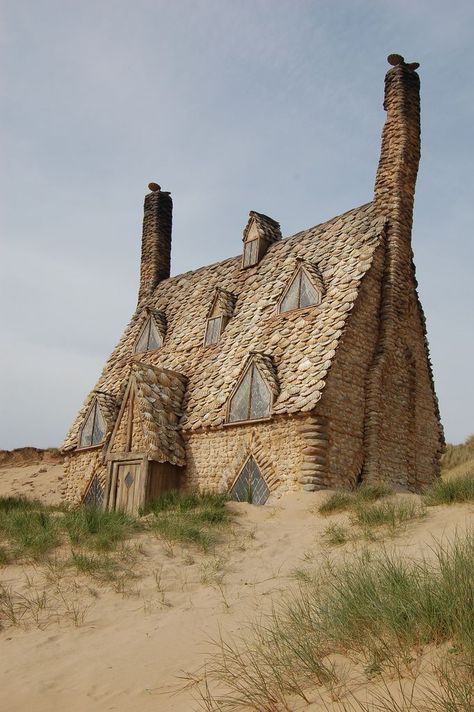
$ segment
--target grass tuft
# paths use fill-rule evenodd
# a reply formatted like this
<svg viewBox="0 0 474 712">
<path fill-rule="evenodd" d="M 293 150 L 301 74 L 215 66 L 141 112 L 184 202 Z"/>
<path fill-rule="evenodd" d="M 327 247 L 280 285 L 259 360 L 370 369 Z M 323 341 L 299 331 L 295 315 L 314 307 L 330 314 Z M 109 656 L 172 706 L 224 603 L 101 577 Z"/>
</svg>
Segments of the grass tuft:
<svg viewBox="0 0 474 712">
<path fill-rule="evenodd" d="M 385 482 L 376 482 L 372 483 L 364 483 L 352 492 L 344 491 L 337 491 L 330 495 L 322 505 L 318 509 L 319 513 L 325 515 L 352 509 L 363 503 L 370 503 L 392 494 L 392 490 Z"/>
<path fill-rule="evenodd" d="M 71 543 L 75 546 L 84 546 L 99 551 L 109 551 L 115 549 L 117 545 L 141 528 L 139 522 L 134 518 L 121 512 L 113 512 L 91 507 L 83 507 L 68 512 L 64 515 L 63 524 L 69 536 Z"/>
<path fill-rule="evenodd" d="M 209 493 L 201 493 L 193 491 L 187 492 L 172 490 L 148 505 L 145 512 L 154 516 L 150 523 L 151 528 L 168 542 L 175 541 L 194 544 L 207 551 L 210 545 L 216 541 L 216 533 L 231 521 L 231 514 L 226 505 L 227 499 L 225 495 Z"/>
<path fill-rule="evenodd" d="M 60 544 L 60 532 L 57 518 L 45 509 L 35 509 L 25 506 L 25 502 L 18 498 L 18 508 L 10 501 L 0 512 L 0 534 L 7 544 L 9 553 L 14 560 L 23 556 L 29 556 L 35 559 L 40 559 Z M 4 552 L 8 551 L 4 547 Z"/>
<path fill-rule="evenodd" d="M 323 684 L 328 689 L 337 682 L 336 672 L 329 662 L 331 654 L 343 654 L 367 670 L 401 669 L 405 660 L 422 655 L 427 646 L 435 646 L 444 655 L 450 642 L 449 664 L 463 671 L 464 687 L 450 683 L 447 674 L 442 679 L 438 702 L 432 696 L 420 710 L 453 711 L 468 710 L 474 695 L 474 601 L 472 582 L 474 578 L 474 533 L 445 546 L 439 544 L 434 548 L 435 561 L 410 561 L 386 552 L 376 555 L 365 552 L 337 567 L 329 565 L 315 576 L 304 578 L 298 591 L 286 599 L 280 607 L 273 610 L 267 621 L 255 625 L 250 639 L 219 643 L 215 657 L 209 662 L 204 682 L 208 709 L 227 711 L 245 708 L 257 712 L 294 708 L 294 695 L 307 701 L 307 690 Z M 356 709 L 396 709 L 387 703 L 386 707 L 369 706 Z M 210 693 L 216 684 L 220 692 Z"/>
<path fill-rule="evenodd" d="M 474 472 L 468 472 L 468 473 L 447 479 L 440 479 L 429 489 L 424 498 L 425 503 L 429 506 L 433 506 L 445 504 L 450 504 L 474 501 Z"/>
<path fill-rule="evenodd" d="M 348 542 L 351 538 L 350 532 L 348 528 L 340 524 L 331 524 L 326 527 L 323 533 L 323 538 L 328 545 L 335 546 L 342 545 Z"/>
<path fill-rule="evenodd" d="M 325 515 L 348 510 L 352 505 L 354 499 L 352 493 L 341 491 L 336 491 L 328 497 L 324 503 L 318 508 L 318 513 Z"/>
<path fill-rule="evenodd" d="M 379 527 L 386 526 L 395 529 L 400 525 L 412 520 L 426 516 L 426 510 L 416 502 L 412 501 L 388 500 L 365 506 L 358 505 L 353 515 L 354 522 L 364 528 L 369 527 Z"/>
</svg>

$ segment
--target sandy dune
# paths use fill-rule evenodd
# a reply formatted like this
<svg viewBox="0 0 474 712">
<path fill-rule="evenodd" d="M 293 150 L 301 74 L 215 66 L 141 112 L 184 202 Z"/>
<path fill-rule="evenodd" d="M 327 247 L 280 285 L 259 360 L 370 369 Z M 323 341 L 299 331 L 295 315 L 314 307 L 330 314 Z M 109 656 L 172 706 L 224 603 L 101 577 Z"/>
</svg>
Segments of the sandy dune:
<svg viewBox="0 0 474 712">
<path fill-rule="evenodd" d="M 73 580 L 71 570 L 65 571 L 60 582 L 47 580 L 43 568 L 6 566 L 0 573 L 2 583 L 27 596 L 33 591 L 45 590 L 50 602 L 38 617 L 40 629 L 33 622 L 1 631 L 0 709 L 4 712 L 67 710 L 71 712 L 153 712 L 189 712 L 198 708 L 192 690 L 183 690 L 185 673 L 198 673 L 212 648 L 211 639 L 242 634 L 253 620 L 269 609 L 270 603 L 295 583 L 295 569 L 315 569 L 324 559 L 342 557 L 354 544 L 329 549 L 320 538 L 329 521 L 315 513 L 315 508 L 327 495 L 322 493 L 288 495 L 275 504 L 258 507 L 242 504 L 231 505 L 236 514 L 234 525 L 222 543 L 206 556 L 190 547 L 171 546 L 147 534 L 139 534 L 132 544 L 140 546 L 139 578 L 130 580 L 121 593 L 81 576 Z M 467 528 L 474 510 L 473 506 L 431 508 L 427 519 L 412 525 L 389 545 L 413 556 L 428 553 L 433 541 Z M 56 502 L 61 465 L 46 465 L 46 472 L 38 472 L 38 465 L 0 471 L 1 493 L 19 492 Z M 78 627 L 74 626 L 72 611 L 85 618 Z M 53 614 L 56 605 L 60 622 Z M 343 514 L 330 519 L 336 522 Z"/>
</svg>

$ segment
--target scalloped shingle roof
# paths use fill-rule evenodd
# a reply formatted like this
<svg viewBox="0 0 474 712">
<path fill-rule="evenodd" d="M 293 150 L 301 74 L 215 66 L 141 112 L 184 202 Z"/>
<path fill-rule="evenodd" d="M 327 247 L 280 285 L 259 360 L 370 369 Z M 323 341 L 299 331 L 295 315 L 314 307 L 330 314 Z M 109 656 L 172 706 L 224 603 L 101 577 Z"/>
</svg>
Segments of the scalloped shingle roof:
<svg viewBox="0 0 474 712">
<path fill-rule="evenodd" d="M 326 222 L 282 240 L 275 241 L 258 264 L 241 270 L 241 255 L 160 282 L 148 302 L 148 307 L 166 313 L 167 329 L 165 342 L 159 350 L 140 354 L 140 361 L 184 375 L 189 379 L 183 403 L 181 425 L 185 430 L 219 426 L 225 421 L 227 400 L 251 351 L 267 354 L 276 368 L 280 389 L 272 411 L 279 414 L 312 410 L 320 399 L 326 378 L 347 320 L 358 294 L 360 282 L 370 267 L 374 253 L 384 229 L 385 218 L 369 203 Z M 298 258 L 311 263 L 321 276 L 326 290 L 320 305 L 278 315 L 277 304 L 298 263 Z M 143 321 L 140 310 L 132 318 L 121 340 L 107 362 L 96 387 L 121 400 L 130 371 L 134 343 Z M 224 289 L 236 298 L 233 314 L 216 345 L 204 347 L 203 339 L 207 315 L 217 288 Z M 89 402 L 90 395 L 67 436 L 64 447 L 72 447 Z"/>
</svg>

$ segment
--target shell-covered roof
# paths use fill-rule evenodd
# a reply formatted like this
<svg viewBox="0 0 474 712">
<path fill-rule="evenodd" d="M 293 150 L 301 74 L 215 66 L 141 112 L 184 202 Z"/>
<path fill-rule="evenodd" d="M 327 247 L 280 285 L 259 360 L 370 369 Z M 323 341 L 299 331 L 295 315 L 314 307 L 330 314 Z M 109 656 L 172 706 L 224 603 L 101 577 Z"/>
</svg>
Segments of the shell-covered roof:
<svg viewBox="0 0 474 712">
<path fill-rule="evenodd" d="M 249 219 L 244 231 L 243 238 L 244 242 L 247 239 L 250 228 L 254 225 L 258 236 L 264 239 L 268 242 L 271 243 L 282 238 L 280 224 L 270 217 L 255 211 L 249 211 Z"/>
<path fill-rule="evenodd" d="M 320 399 L 331 363 L 358 293 L 360 282 L 370 267 L 374 253 L 384 229 L 385 218 L 369 203 L 319 225 L 273 243 L 257 265 L 242 270 L 241 256 L 166 279 L 158 285 L 146 306 L 166 314 L 167 332 L 163 347 L 140 355 L 141 361 L 182 374 L 188 379 L 180 425 L 185 429 L 216 427 L 225 422 L 227 401 L 251 352 L 258 352 L 270 356 L 278 377 L 279 392 L 274 402 L 273 412 L 279 414 L 311 411 Z M 142 311 L 136 311 L 118 345 L 107 362 L 96 387 L 120 399 L 128 379 L 135 341 L 142 322 Z M 278 314 L 278 302 L 301 259 L 313 265 L 324 283 L 324 294 L 320 305 Z M 202 345 L 207 316 L 218 287 L 235 296 L 233 315 L 216 345 Z M 73 445 L 84 416 L 84 406 L 69 433 L 64 445 Z"/>
<path fill-rule="evenodd" d="M 185 465 L 185 448 L 181 432 L 179 428 L 179 422 L 182 415 L 182 405 L 187 379 L 180 374 L 161 368 L 156 368 L 148 364 L 140 362 L 133 362 L 131 368 L 131 374 L 135 381 L 135 393 L 136 401 L 140 414 L 146 445 L 146 453 L 152 460 L 160 462 L 168 462 L 178 465 Z"/>
<path fill-rule="evenodd" d="M 235 296 L 227 291 L 219 287 L 216 287 L 214 296 L 207 313 L 208 318 L 215 312 L 226 317 L 231 318 L 233 314 L 235 302 Z"/>
</svg>

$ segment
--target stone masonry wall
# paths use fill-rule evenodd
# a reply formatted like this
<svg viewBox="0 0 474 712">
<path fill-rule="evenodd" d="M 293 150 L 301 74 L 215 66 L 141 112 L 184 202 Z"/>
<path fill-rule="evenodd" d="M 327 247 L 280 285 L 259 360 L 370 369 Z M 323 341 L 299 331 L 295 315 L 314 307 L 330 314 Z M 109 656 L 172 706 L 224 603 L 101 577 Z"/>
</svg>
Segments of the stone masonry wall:
<svg viewBox="0 0 474 712">
<path fill-rule="evenodd" d="M 65 473 L 63 495 L 66 504 L 76 505 L 80 502 L 86 490 L 93 475 L 97 473 L 102 483 L 105 486 L 107 467 L 102 461 L 102 447 L 83 450 L 79 450 L 71 453 L 66 456 L 64 465 Z"/>
<path fill-rule="evenodd" d="M 390 55 L 389 61 L 394 67 L 386 74 L 384 104 L 387 116 L 382 135 L 382 146 L 375 187 L 375 204 L 380 212 L 387 216 L 386 251 L 379 321 L 379 337 L 367 384 L 366 401 L 364 479 L 372 479 L 385 476 L 403 485 L 417 490 L 440 474 L 439 462 L 444 440 L 434 388 L 423 312 L 417 296 L 411 237 L 414 196 L 420 153 L 420 116 L 419 79 L 416 72 L 417 64 L 406 64 L 400 55 Z"/>
<path fill-rule="evenodd" d="M 329 436 L 327 472 L 325 480 L 321 484 L 332 487 L 346 487 L 355 485 L 360 476 L 364 459 L 364 430 L 366 383 L 368 371 L 371 364 L 378 337 L 378 313 L 380 305 L 381 285 L 384 257 L 384 245 L 382 244 L 375 253 L 371 268 L 364 278 L 360 288 L 359 295 L 348 321 L 347 328 L 338 347 L 321 402 L 315 412 L 327 419 Z"/>
<path fill-rule="evenodd" d="M 232 485 L 249 455 L 253 455 L 272 493 L 279 495 L 287 491 L 302 489 L 298 481 L 301 475 L 304 458 L 303 450 L 307 444 L 300 428 L 311 416 L 297 417 L 282 416 L 269 421 L 224 427 L 214 430 L 186 433 L 187 464 L 186 469 L 186 486 L 225 493 Z"/>
<path fill-rule="evenodd" d="M 405 292 L 408 297 L 405 318 L 400 320 L 394 339 L 385 347 L 382 362 L 380 385 L 378 392 L 372 392 L 372 398 L 368 403 L 368 408 L 376 408 L 378 412 L 377 456 L 371 460 L 371 466 L 368 477 L 389 476 L 392 481 L 413 490 L 419 490 L 432 482 L 439 474 L 442 449 L 442 435 L 437 408 L 437 403 L 434 397 L 422 319 L 413 281 L 406 278 L 405 283 Z"/>
</svg>

